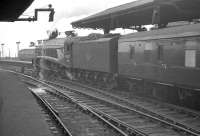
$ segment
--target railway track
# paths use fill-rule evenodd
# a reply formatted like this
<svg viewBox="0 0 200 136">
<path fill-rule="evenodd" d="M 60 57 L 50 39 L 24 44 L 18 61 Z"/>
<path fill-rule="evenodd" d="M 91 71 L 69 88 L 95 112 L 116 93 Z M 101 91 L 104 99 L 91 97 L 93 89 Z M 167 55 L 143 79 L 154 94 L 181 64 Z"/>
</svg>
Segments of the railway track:
<svg viewBox="0 0 200 136">
<path fill-rule="evenodd" d="M 34 95 L 39 102 L 39 103 L 43 108 L 43 112 L 45 115 L 45 119 L 49 126 L 50 130 L 54 136 L 72 136 L 71 132 L 69 131 L 63 123 L 58 116 L 56 111 L 51 107 L 52 106 L 48 104 L 47 101 L 46 101 L 39 96 L 39 94 L 30 89 L 32 94 Z"/>
<path fill-rule="evenodd" d="M 41 82 L 37 83 L 37 80 L 34 79 L 27 76 L 26 75 L 25 80 L 23 78 L 23 81 L 27 83 L 35 86 L 39 86 L 39 88 L 32 88 L 31 86 L 32 93 L 50 109 L 58 119 L 55 119 L 60 121 L 62 125 L 61 127 L 67 129 L 70 134 L 70 136 L 120 136 L 128 136 L 128 135 L 108 121 L 85 105 L 78 103 L 74 99 L 67 96 L 61 93 L 55 88 L 48 88 L 49 86 L 48 85 Z M 44 93 L 37 93 L 37 89 L 41 91 L 41 86 Z"/>
<path fill-rule="evenodd" d="M 93 94 L 100 97 L 104 97 L 105 99 L 109 99 L 113 101 L 135 109 L 140 110 L 146 113 L 148 113 L 161 119 L 162 119 L 179 126 L 192 131 L 198 134 L 200 134 L 200 113 L 196 111 L 181 107 L 166 103 L 146 98 L 142 97 L 132 96 L 129 95 L 131 94 L 123 95 L 126 93 L 121 93 L 121 91 L 113 90 L 115 91 L 105 91 L 86 85 L 75 82 L 68 81 L 64 80 L 59 80 L 58 82 L 60 83 L 67 84 L 67 85 L 77 89 L 82 90 L 85 88 L 83 93 L 92 94 Z"/>
<path fill-rule="evenodd" d="M 196 131 L 196 129 L 187 128 L 183 125 L 181 124 L 177 124 L 177 122 L 172 122 L 163 116 L 159 118 L 151 113 L 147 112 L 144 112 L 135 108 L 130 108 L 130 105 L 128 106 L 124 104 L 120 104 L 119 101 L 123 101 L 121 102 L 124 103 L 124 101 L 117 99 L 118 102 L 114 101 L 107 97 L 100 95 L 95 92 L 95 96 L 90 90 L 89 94 L 84 88 L 84 92 L 79 90 L 66 87 L 63 85 L 59 85 L 51 82 L 47 82 L 53 84 L 58 87 L 62 88 L 64 90 L 63 93 L 72 97 L 78 101 L 80 103 L 85 104 L 95 109 L 96 109 L 105 115 L 106 116 L 103 117 L 108 118 L 113 120 L 110 122 L 114 121 L 118 123 L 118 126 L 125 124 L 126 125 L 128 129 L 133 129 L 138 131 L 144 134 L 145 135 L 199 135 L 198 131 Z"/>
<path fill-rule="evenodd" d="M 131 108 L 137 109 L 155 116 L 161 119 L 163 119 L 169 122 L 182 127 L 188 129 L 197 133 L 200 134 L 200 114 L 199 112 L 178 106 L 154 100 L 142 97 L 134 96 L 130 96 L 130 93 L 126 94 L 124 93 L 126 92 L 121 93 L 122 91 L 115 90 L 109 91 L 105 91 L 89 86 L 74 82 L 69 81 L 59 80 L 60 83 L 66 84 L 69 86 L 79 88 L 76 86 L 80 86 L 79 89 L 84 88 L 88 88 L 83 91 L 87 93 L 92 93 L 105 98 L 108 99 L 112 100 L 119 103 L 130 107 Z M 72 85 L 75 84 L 75 86 Z"/>
<path fill-rule="evenodd" d="M 44 89 L 45 93 L 39 93 L 39 97 L 44 100 L 59 117 L 60 119 L 63 123 L 70 131 L 72 136 L 102 136 L 100 135 L 109 136 L 127 136 L 127 135 L 107 121 L 97 114 L 83 105 L 78 104 L 74 101 L 61 94 L 54 91 L 50 91 L 49 89 Z M 33 92 L 39 88 L 31 88 Z"/>
<path fill-rule="evenodd" d="M 155 136 L 159 135 L 160 136 L 170 136 L 168 135 L 176 136 L 180 135 L 181 136 L 195 136 L 199 135 L 197 131 L 192 129 L 183 127 L 179 124 L 173 123 L 164 119 L 159 118 L 147 112 L 145 113 L 140 110 L 128 107 L 131 105 L 126 106 L 122 104 L 119 103 L 119 101 L 122 101 L 123 104 L 125 102 L 121 100 L 118 100 L 118 102 L 110 100 L 111 97 L 108 99 L 98 93 L 95 91 L 95 95 L 91 93 L 90 94 L 86 93 L 85 89 L 81 88 L 84 90 L 84 94 L 81 90 L 73 89 L 57 83 L 48 82 L 57 87 L 60 87 L 59 93 L 60 93 L 64 94 L 77 102 L 82 105 L 85 105 L 97 113 L 102 117 L 107 120 L 114 125 L 122 130 L 128 135 L 141 135 L 145 136 L 150 135 Z"/>
</svg>

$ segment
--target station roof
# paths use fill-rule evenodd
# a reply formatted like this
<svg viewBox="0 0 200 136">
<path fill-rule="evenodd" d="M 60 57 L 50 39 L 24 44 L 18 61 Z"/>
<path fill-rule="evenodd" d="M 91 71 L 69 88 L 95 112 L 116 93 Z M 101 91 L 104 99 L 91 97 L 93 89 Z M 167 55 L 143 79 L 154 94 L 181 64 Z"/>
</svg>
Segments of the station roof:
<svg viewBox="0 0 200 136">
<path fill-rule="evenodd" d="M 94 29 L 105 28 L 105 26 L 109 26 L 111 29 L 118 28 L 127 28 L 131 26 L 146 25 L 151 24 L 152 22 L 152 15 L 153 11 L 156 6 L 160 6 L 161 17 L 161 21 L 164 22 L 172 22 L 176 21 L 189 20 L 195 18 L 200 18 L 200 0 L 139 0 L 132 2 L 121 5 L 116 7 L 110 8 L 101 12 L 71 23 L 73 27 L 78 28 L 92 28 Z"/>
<path fill-rule="evenodd" d="M 0 3 L 0 22 L 2 21 L 11 22 L 16 20 L 30 5 L 34 0 L 1 0 Z"/>
</svg>

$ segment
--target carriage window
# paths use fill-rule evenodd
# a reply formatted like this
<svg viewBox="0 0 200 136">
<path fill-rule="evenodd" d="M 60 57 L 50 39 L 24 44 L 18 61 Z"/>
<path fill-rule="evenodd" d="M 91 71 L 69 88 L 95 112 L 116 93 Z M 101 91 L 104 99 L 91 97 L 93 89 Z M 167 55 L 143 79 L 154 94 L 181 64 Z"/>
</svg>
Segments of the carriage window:
<svg viewBox="0 0 200 136">
<path fill-rule="evenodd" d="M 196 67 L 196 50 L 185 50 L 185 66 L 188 67 Z"/>
<path fill-rule="evenodd" d="M 153 49 L 153 45 L 152 42 L 146 42 L 144 45 L 144 61 L 147 62 L 151 62 L 152 58 L 152 55 L 153 51 L 152 53 Z"/>
<path fill-rule="evenodd" d="M 133 59 L 135 54 L 135 47 L 130 45 L 130 59 Z"/>
</svg>

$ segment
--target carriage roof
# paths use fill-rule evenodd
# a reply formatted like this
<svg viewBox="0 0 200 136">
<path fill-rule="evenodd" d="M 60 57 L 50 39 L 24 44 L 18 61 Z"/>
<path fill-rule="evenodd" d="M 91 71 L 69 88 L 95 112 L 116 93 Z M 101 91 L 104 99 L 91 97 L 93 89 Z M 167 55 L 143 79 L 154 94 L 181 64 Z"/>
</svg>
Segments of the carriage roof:
<svg viewBox="0 0 200 136">
<path fill-rule="evenodd" d="M 200 24 L 189 24 L 187 25 L 178 26 L 174 27 L 170 27 L 161 29 L 151 30 L 153 31 L 147 31 L 136 33 L 129 34 L 121 37 L 120 40 L 121 41 L 140 41 L 147 40 L 164 39 L 178 38 L 185 37 L 191 37 L 200 36 Z"/>
</svg>

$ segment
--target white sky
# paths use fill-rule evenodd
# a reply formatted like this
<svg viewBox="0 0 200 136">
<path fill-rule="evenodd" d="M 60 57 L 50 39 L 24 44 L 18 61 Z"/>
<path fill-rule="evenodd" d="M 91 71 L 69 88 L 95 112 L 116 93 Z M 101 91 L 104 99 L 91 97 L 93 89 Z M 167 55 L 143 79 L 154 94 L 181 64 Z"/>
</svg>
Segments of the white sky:
<svg viewBox="0 0 200 136">
<path fill-rule="evenodd" d="M 32 4 L 32 5 L 22 14 L 27 15 L 22 17 L 33 16 L 34 14 L 34 9 L 37 8 L 44 8 L 48 7 L 48 4 L 52 4 L 53 8 L 55 9 L 54 22 L 48 22 L 48 19 L 49 13 L 40 13 L 39 16 L 39 21 L 33 22 L 0 22 L 0 44 L 4 43 L 5 44 L 4 49 L 4 56 L 8 56 L 8 49 L 10 49 L 12 54 L 10 55 L 15 56 L 17 49 L 16 42 L 19 41 L 21 42 L 20 47 L 20 49 L 24 48 L 28 48 L 29 44 L 31 41 L 35 41 L 40 39 L 44 39 L 48 37 L 46 31 L 48 30 L 52 30 L 56 27 L 59 31 L 63 32 L 67 30 L 72 30 L 70 23 L 77 20 L 106 9 L 112 7 L 126 3 L 134 1 L 135 0 L 35 0 Z M 80 30 L 76 30 L 76 33 L 77 31 L 79 35 L 86 35 L 92 32 L 96 32 L 86 29 L 82 29 Z"/>
</svg>

